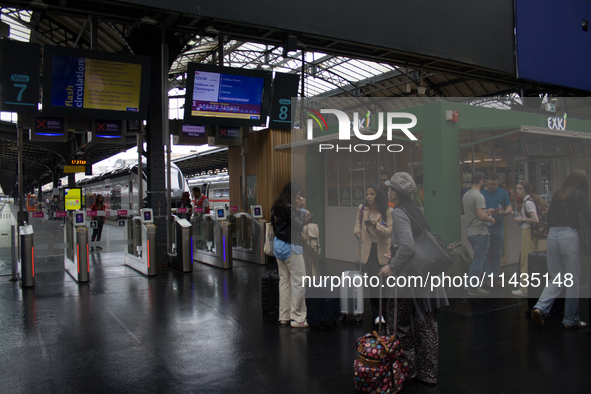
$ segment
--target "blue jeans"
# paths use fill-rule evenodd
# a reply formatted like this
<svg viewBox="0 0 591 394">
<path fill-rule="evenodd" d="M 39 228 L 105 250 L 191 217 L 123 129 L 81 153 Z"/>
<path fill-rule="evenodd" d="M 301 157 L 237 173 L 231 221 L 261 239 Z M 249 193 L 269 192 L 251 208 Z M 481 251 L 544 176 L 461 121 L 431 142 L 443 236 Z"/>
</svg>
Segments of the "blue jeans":
<svg viewBox="0 0 591 394">
<path fill-rule="evenodd" d="M 578 325 L 580 321 L 579 312 L 579 291 L 581 266 L 578 231 L 570 227 L 566 226 L 564 227 L 550 227 L 547 243 L 547 263 L 549 276 L 548 285 L 543 292 L 534 308 L 539 310 L 544 317 L 548 315 L 554 302 L 559 295 L 561 291 L 565 286 L 565 274 L 572 274 L 572 286 L 566 288 L 565 311 L 563 324 L 571 326 Z M 552 281 L 559 275 L 563 285 L 560 287 Z"/>
<path fill-rule="evenodd" d="M 492 272 L 495 277 L 498 277 L 499 273 L 501 257 L 501 249 L 503 244 L 504 236 L 504 225 L 497 228 L 497 227 L 492 226 L 488 228 L 490 237 L 490 245 L 488 250 L 486 256 L 483 268 L 485 275 L 488 275 Z"/>
<path fill-rule="evenodd" d="M 471 265 L 468 275 L 468 281 L 472 277 L 476 276 L 476 277 L 480 278 L 483 272 L 483 266 L 490 243 L 490 235 L 475 235 L 467 237 L 474 251 L 474 259 Z"/>
</svg>

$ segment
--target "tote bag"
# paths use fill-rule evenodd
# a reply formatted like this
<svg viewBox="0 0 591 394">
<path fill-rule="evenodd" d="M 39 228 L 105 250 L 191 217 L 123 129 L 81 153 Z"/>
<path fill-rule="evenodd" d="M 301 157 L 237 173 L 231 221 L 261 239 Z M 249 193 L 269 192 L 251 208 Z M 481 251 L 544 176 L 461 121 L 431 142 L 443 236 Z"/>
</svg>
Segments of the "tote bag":
<svg viewBox="0 0 591 394">
<path fill-rule="evenodd" d="M 274 231 L 273 226 L 271 222 L 267 222 L 265 228 L 266 228 L 265 235 L 264 252 L 266 255 L 274 257 L 274 251 L 273 253 L 274 243 Z"/>
</svg>

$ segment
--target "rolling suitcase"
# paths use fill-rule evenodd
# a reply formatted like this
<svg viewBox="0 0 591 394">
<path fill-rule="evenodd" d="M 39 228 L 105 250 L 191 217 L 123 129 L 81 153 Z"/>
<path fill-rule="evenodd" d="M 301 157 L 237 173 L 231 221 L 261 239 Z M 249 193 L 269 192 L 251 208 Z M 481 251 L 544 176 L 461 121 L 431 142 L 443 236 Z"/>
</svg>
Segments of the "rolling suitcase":
<svg viewBox="0 0 591 394">
<path fill-rule="evenodd" d="M 335 325 L 340 316 L 340 303 L 338 298 L 306 298 L 307 318 L 307 323 L 311 326 L 317 328 L 323 328 L 327 326 L 331 323 Z"/>
<path fill-rule="evenodd" d="M 277 270 L 270 270 L 265 272 L 264 273 L 262 279 L 262 305 L 263 315 L 266 315 L 270 313 L 278 313 L 279 309 L 279 275 Z"/>
<path fill-rule="evenodd" d="M 410 365 L 404 355 L 401 343 L 396 337 L 396 329 L 392 330 L 395 334 L 391 336 L 382 336 L 382 324 L 380 320 L 378 330 L 366 334 L 358 339 L 356 343 L 357 356 L 354 362 L 354 385 L 357 392 L 378 393 L 396 393 L 400 391 L 410 369 Z M 397 326 L 397 288 L 395 288 L 394 319 L 394 327 Z M 380 286 L 380 295 L 379 311 L 382 316 L 382 289 Z"/>
<path fill-rule="evenodd" d="M 533 308 L 540 297 L 545 287 L 545 278 L 542 277 L 548 272 L 547 267 L 547 251 L 532 252 L 528 256 L 528 277 L 531 279 L 535 272 L 541 281 L 540 286 L 532 286 L 532 281 L 530 280 L 530 284 L 528 288 L 528 309 L 526 312 L 527 317 L 533 312 Z M 566 292 L 566 288 L 564 288 L 559 296 L 553 304 L 549 316 L 556 315 L 561 317 L 564 313 L 564 300 Z M 549 278 L 550 282 L 553 278 Z"/>
<path fill-rule="evenodd" d="M 357 260 L 358 270 L 345 271 L 342 277 L 349 285 L 349 279 L 352 286 L 345 286 L 344 282 L 340 288 L 340 303 L 341 321 L 343 321 L 349 316 L 355 316 L 357 321 L 362 321 L 364 310 L 364 290 L 363 286 L 354 286 L 354 280 L 357 276 L 362 278 L 357 283 L 363 283 L 360 256 Z M 360 240 L 358 237 L 358 249 L 360 252 Z"/>
<path fill-rule="evenodd" d="M 342 278 L 348 282 L 350 277 L 351 282 L 351 286 L 346 286 L 343 284 L 340 288 L 340 310 L 341 320 L 345 320 L 349 316 L 355 316 L 357 321 L 362 321 L 364 310 L 364 290 L 362 286 L 353 286 L 355 277 L 360 277 L 361 279 L 356 281 L 362 284 L 362 274 L 359 270 L 344 271 Z"/>
</svg>

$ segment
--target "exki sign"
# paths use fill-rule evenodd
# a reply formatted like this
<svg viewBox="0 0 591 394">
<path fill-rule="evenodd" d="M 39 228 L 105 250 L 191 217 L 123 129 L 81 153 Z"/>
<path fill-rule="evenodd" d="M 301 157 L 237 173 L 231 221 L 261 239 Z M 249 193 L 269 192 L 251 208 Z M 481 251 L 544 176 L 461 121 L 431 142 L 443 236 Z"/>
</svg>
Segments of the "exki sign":
<svg viewBox="0 0 591 394">
<path fill-rule="evenodd" d="M 371 115 L 368 110 L 365 118 L 360 119 L 358 111 L 353 113 L 353 121 L 351 121 L 348 115 L 343 111 L 335 109 L 321 109 L 319 112 L 310 108 L 305 108 L 310 119 L 307 119 L 307 139 L 312 141 L 313 137 L 314 120 L 317 123 L 321 130 L 328 129 L 327 123 L 322 114 L 332 114 L 337 117 L 339 128 L 338 139 L 341 141 L 351 141 L 351 130 L 356 138 L 363 141 L 375 141 L 382 137 L 385 129 L 387 141 L 393 141 L 393 130 L 401 130 L 411 142 L 419 140 L 408 130 L 417 125 L 417 120 L 416 116 L 410 113 L 399 112 L 377 113 L 378 127 L 374 134 L 362 133 L 360 129 L 369 129 Z M 399 144 L 386 144 L 374 143 L 372 144 L 351 144 L 347 145 L 331 144 L 319 144 L 319 152 L 326 150 L 357 152 L 361 153 L 370 151 L 375 149 L 378 153 L 382 149 L 392 153 L 402 152 L 403 146 Z M 411 121 L 404 123 L 394 123 L 399 119 L 406 119 Z"/>
</svg>

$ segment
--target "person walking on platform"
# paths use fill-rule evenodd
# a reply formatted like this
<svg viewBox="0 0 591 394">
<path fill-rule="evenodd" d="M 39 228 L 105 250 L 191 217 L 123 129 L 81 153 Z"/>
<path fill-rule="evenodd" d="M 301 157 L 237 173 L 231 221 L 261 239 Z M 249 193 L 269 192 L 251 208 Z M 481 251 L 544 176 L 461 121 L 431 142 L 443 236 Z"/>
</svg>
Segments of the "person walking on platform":
<svg viewBox="0 0 591 394">
<path fill-rule="evenodd" d="M 535 322 L 542 325 L 563 287 L 558 285 L 556 279 L 562 281 L 563 285 L 568 281 L 567 274 L 572 275 L 572 286 L 567 286 L 564 317 L 562 322 L 565 328 L 583 328 L 588 325 L 579 318 L 579 295 L 581 268 L 580 240 L 579 235 L 583 231 L 580 227 L 580 223 L 586 222 L 591 227 L 591 207 L 589 201 L 591 193 L 591 181 L 583 170 L 573 170 L 565 180 L 561 187 L 554 195 L 548 212 L 549 232 L 547 243 L 547 264 L 549 276 L 548 285 L 542 293 L 533 310 L 532 317 Z"/>
<path fill-rule="evenodd" d="M 307 310 L 305 300 L 305 290 L 302 277 L 306 276 L 301 234 L 309 212 L 305 208 L 305 199 L 301 197 L 299 184 L 295 182 L 288 182 L 278 196 L 271 208 L 271 220 L 275 234 L 273 251 L 278 263 L 279 279 L 279 321 L 281 325 L 290 325 L 295 328 L 305 328 L 309 327 L 306 321 Z M 295 209 L 292 204 L 295 204 Z"/>
<path fill-rule="evenodd" d="M 390 253 L 392 226 L 392 208 L 389 207 L 387 198 L 380 186 L 371 182 L 366 191 L 366 203 L 359 206 L 354 228 L 354 235 L 361 240 L 359 254 L 361 263 L 365 265 L 364 271 L 370 276 L 377 276 L 381 268 L 388 263 L 389 259 L 383 255 Z M 378 324 L 380 318 L 383 324 L 386 322 L 379 310 L 379 298 L 371 297 L 370 301 L 374 323 Z"/>
<path fill-rule="evenodd" d="M 396 337 L 401 341 L 402 347 L 410 365 L 408 379 L 415 378 L 423 382 L 431 384 L 437 383 L 438 369 L 438 325 L 437 316 L 438 308 L 449 305 L 445 291 L 441 286 L 433 289 L 418 287 L 402 287 L 398 289 L 398 305 L 395 309 L 395 298 L 390 298 L 387 303 L 387 324 L 388 336 L 396 333 Z M 380 271 L 379 275 L 390 276 L 394 275 L 409 276 L 421 275 L 421 271 L 409 261 L 414 252 L 415 246 L 414 237 L 419 235 L 425 229 L 430 231 L 429 226 L 422 212 L 413 202 L 413 194 L 417 192 L 416 185 L 409 173 L 399 172 L 394 174 L 387 184 L 390 188 L 389 194 L 396 207 L 392 212 L 392 233 L 391 240 L 394 254 L 388 265 L 384 266 Z M 397 312 L 397 327 L 394 327 L 394 316 Z M 411 330 L 411 319 L 415 329 Z"/>
<path fill-rule="evenodd" d="M 512 207 L 510 199 L 506 191 L 498 187 L 499 183 L 499 175 L 493 172 L 489 173 L 485 188 L 481 192 L 485 199 L 487 210 L 493 210 L 494 214 L 495 223 L 487 228 L 490 236 L 490 245 L 486 255 L 483 269 L 486 278 L 492 273 L 494 277 L 494 285 L 501 286 L 499 275 L 501 256 L 501 250 L 503 243 L 505 233 L 504 216 L 512 214 Z"/>
<path fill-rule="evenodd" d="M 487 222 L 494 224 L 495 219 L 487 214 L 485 198 L 481 193 L 484 184 L 485 174 L 481 172 L 475 172 L 472 176 L 472 186 L 470 190 L 465 193 L 462 199 L 463 206 L 467 224 L 466 234 L 474 252 L 474 258 L 468 274 L 468 294 L 474 296 L 489 296 L 490 292 L 478 286 L 474 286 L 475 281 L 471 278 L 477 277 L 479 281 L 483 273 L 483 266 L 490 243 L 490 237 L 487 226 Z"/>
<path fill-rule="evenodd" d="M 548 204 L 538 196 L 531 193 L 532 185 L 524 181 L 520 181 L 516 187 L 516 194 L 523 199 L 523 203 L 520 215 L 514 217 L 515 222 L 519 224 L 521 228 L 521 243 L 520 266 L 519 274 L 521 279 L 519 288 L 511 292 L 514 296 L 521 297 L 527 297 L 527 284 L 526 277 L 528 274 L 528 258 L 529 254 L 538 251 L 539 241 L 534 235 L 531 229 L 532 224 L 539 224 L 539 219 L 537 213 L 536 204 Z"/>
<path fill-rule="evenodd" d="M 101 240 L 102 230 L 105 222 L 106 216 L 97 216 L 97 221 L 96 225 L 97 227 L 93 229 L 93 232 L 91 238 L 92 242 Z M 94 211 L 105 211 L 105 206 L 103 202 L 103 197 L 100 193 L 99 195 L 97 195 L 95 203 L 89 208 Z M 98 250 L 102 250 L 102 247 L 98 246 L 95 248 Z M 95 247 L 90 247 L 91 252 Z"/>
</svg>

